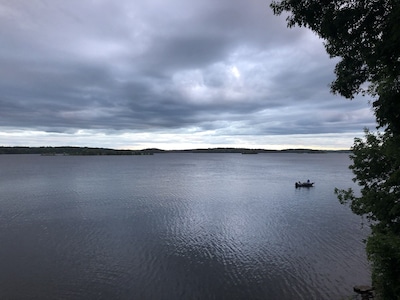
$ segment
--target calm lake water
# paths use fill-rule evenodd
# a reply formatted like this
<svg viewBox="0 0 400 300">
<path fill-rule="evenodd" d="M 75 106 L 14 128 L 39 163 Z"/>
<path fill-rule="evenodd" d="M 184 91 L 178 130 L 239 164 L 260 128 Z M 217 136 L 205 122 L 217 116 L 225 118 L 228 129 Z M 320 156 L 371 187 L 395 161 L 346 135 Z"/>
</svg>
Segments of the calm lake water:
<svg viewBox="0 0 400 300">
<path fill-rule="evenodd" d="M 251 155 L 231 154 L 187 154 L 158 154 L 151 156 L 70 156 L 0 155 L 0 299 L 287 299 L 345 299 L 352 294 L 353 285 L 370 284 L 370 273 L 362 240 L 368 233 L 368 226 L 362 227 L 360 217 L 353 215 L 348 207 L 340 205 L 334 194 L 334 188 L 354 187 L 347 154 L 300 154 L 278 153 Z M 316 181 L 314 188 L 295 189 L 294 182 L 307 180 Z"/>
</svg>

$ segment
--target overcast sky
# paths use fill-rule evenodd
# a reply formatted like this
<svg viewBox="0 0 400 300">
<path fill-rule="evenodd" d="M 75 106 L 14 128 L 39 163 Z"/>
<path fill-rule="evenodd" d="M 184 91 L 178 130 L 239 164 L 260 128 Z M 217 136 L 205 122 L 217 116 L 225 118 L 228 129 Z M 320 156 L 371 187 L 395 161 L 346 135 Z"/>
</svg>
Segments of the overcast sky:
<svg viewBox="0 0 400 300">
<path fill-rule="evenodd" d="M 328 58 L 322 43 L 311 31 L 303 28 L 287 28 L 284 16 L 273 16 L 267 0 L 90 0 L 82 1 L 60 0 L 0 0 L 0 146 L 81 146 L 140 149 L 151 147 L 166 149 L 181 149 L 215 147 L 243 147 L 273 149 L 306 147 L 338 149 L 349 148 L 355 136 L 362 136 L 363 127 L 375 128 L 375 122 L 367 98 L 359 97 L 352 101 L 330 94 L 329 85 L 334 78 L 333 70 L 337 60 Z"/>
</svg>

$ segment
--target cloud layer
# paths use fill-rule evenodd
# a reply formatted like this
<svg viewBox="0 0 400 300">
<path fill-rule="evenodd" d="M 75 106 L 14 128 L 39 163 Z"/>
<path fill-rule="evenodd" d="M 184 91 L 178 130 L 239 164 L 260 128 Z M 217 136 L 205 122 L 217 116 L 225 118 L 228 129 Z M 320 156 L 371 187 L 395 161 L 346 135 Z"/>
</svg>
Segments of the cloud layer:
<svg viewBox="0 0 400 300">
<path fill-rule="evenodd" d="M 351 101 L 330 94 L 328 85 L 334 78 L 333 70 L 336 62 L 326 55 L 321 41 L 311 32 L 303 28 L 287 29 L 284 17 L 273 16 L 266 0 L 198 0 L 192 1 L 176 0 L 118 1 L 104 0 L 82 1 L 50 0 L 12 1 L 0 1 L 0 118 L 0 140 L 2 145 L 77 145 L 139 148 L 149 146 L 161 146 L 165 148 L 195 148 L 208 145 L 223 146 L 280 147 L 278 146 L 349 147 L 355 133 L 360 133 L 364 127 L 376 126 L 366 100 L 362 98 Z"/>
</svg>

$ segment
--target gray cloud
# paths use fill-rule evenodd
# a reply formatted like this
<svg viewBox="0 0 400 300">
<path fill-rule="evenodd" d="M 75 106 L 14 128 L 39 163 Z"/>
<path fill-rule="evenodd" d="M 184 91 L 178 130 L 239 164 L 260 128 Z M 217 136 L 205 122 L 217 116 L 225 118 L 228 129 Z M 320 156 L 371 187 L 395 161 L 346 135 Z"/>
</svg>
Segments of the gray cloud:
<svg viewBox="0 0 400 300">
<path fill-rule="evenodd" d="M 6 130 L 33 130 L 64 133 L 92 130 L 109 134 L 110 131 L 142 133 L 172 132 L 177 133 L 212 131 L 216 134 L 246 136 L 341 133 L 361 131 L 364 126 L 374 126 L 374 122 L 365 99 L 361 98 L 351 102 L 330 94 L 328 85 L 334 78 L 333 70 L 335 63 L 325 53 L 321 41 L 305 29 L 287 29 L 284 18 L 272 16 L 268 1 L 256 0 L 190 1 L 176 0 L 167 2 L 159 0 L 141 1 L 115 1 L 15 0 L 0 2 L 0 91 L 0 127 Z"/>
</svg>

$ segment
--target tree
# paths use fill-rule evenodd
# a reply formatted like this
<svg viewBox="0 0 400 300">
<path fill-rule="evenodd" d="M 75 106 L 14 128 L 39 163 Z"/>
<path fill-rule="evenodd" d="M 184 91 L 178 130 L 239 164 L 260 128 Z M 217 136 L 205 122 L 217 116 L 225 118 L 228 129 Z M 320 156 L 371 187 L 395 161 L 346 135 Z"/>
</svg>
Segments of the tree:
<svg viewBox="0 0 400 300">
<path fill-rule="evenodd" d="M 361 187 L 361 195 L 357 197 L 352 189 L 344 190 L 334 190 L 338 195 L 339 201 L 343 204 L 348 203 L 355 214 L 365 216 L 370 220 L 371 234 L 367 240 L 367 251 L 368 257 L 372 263 L 372 279 L 380 294 L 383 299 L 400 299 L 400 172 L 399 145 L 390 133 L 379 133 L 374 134 L 365 129 L 365 139 L 356 138 L 352 148 L 353 152 L 351 156 L 353 163 L 350 167 L 355 175 L 355 179 Z"/>
<path fill-rule="evenodd" d="M 331 91 L 352 100 L 356 94 L 370 95 L 373 100 L 372 104 L 378 125 L 383 132 L 372 133 L 366 129 L 364 139 L 356 138 L 353 147 L 352 162 L 351 168 L 355 176 L 354 180 L 361 186 L 360 196 L 356 196 L 353 190 L 336 190 L 340 202 L 349 204 L 354 213 L 368 218 L 372 231 L 367 240 L 367 253 L 372 265 L 372 279 L 382 299 L 400 299 L 400 0 L 284 0 L 272 2 L 271 7 L 276 16 L 288 11 L 287 23 L 289 27 L 302 26 L 309 28 L 324 40 L 327 53 L 332 57 L 339 57 L 340 59 L 335 68 L 336 79 L 331 85 Z"/>
</svg>

